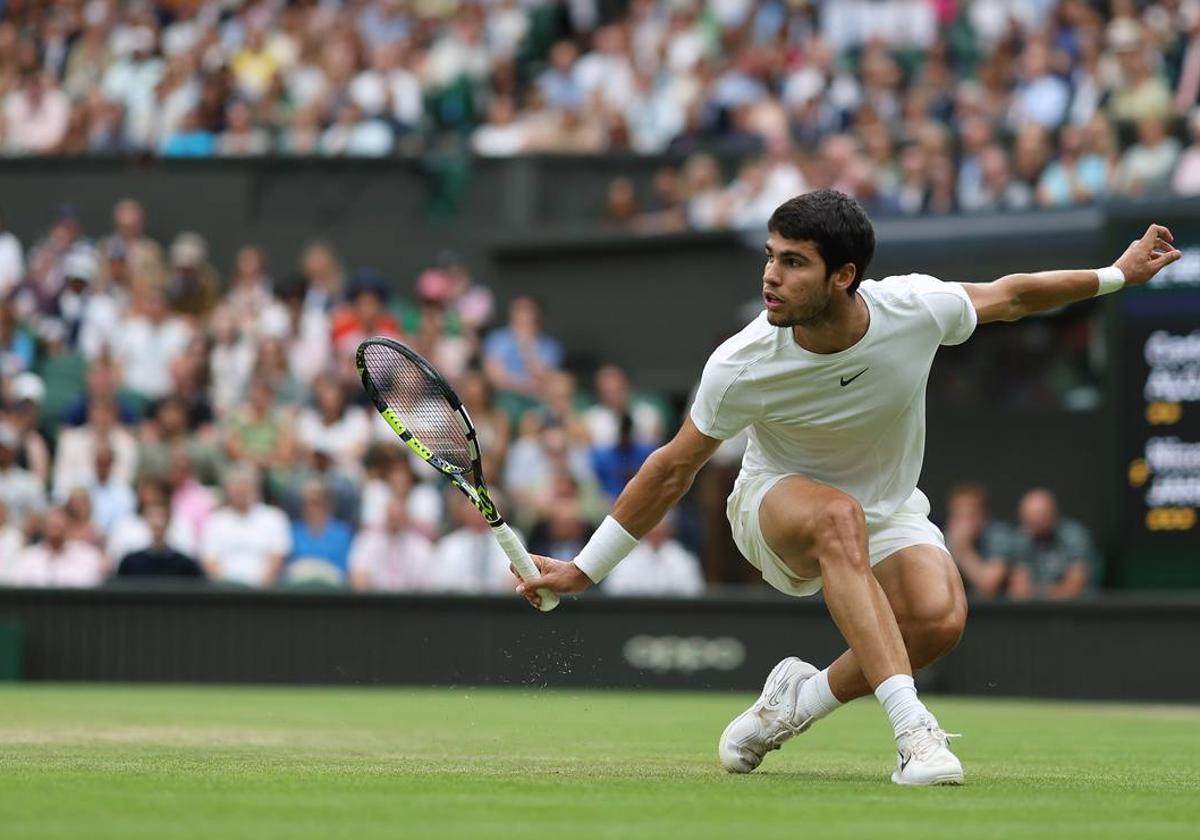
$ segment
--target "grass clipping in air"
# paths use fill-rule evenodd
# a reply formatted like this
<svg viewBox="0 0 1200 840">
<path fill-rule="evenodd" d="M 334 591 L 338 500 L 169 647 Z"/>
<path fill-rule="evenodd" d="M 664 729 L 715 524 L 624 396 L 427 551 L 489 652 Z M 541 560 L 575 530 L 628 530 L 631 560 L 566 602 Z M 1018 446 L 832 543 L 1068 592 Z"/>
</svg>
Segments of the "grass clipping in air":
<svg viewBox="0 0 1200 840">
<path fill-rule="evenodd" d="M 907 836 L 922 838 L 1194 838 L 1200 821 L 1200 709 L 931 698 L 931 705 L 947 729 L 965 734 L 953 743 L 968 774 L 964 788 L 900 789 L 888 782 L 895 756 L 887 721 L 875 702 L 860 699 L 769 756 L 760 770 L 748 776 L 728 776 L 716 762 L 716 742 L 725 724 L 754 698 L 738 694 L 442 689 L 233 688 L 21 686 L 0 689 L 0 834 L 16 838 L 563 838 L 861 838 Z"/>
</svg>

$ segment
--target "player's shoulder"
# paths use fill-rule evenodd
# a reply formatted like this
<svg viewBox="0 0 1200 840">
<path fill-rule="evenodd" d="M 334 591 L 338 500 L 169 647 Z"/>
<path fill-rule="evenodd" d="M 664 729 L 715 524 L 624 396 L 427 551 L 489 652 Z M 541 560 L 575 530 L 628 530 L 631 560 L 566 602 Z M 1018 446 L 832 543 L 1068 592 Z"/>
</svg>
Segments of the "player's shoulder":
<svg viewBox="0 0 1200 840">
<path fill-rule="evenodd" d="M 770 325 L 765 310 L 737 333 L 726 340 L 713 351 L 709 358 L 708 364 L 733 369 L 744 368 L 778 351 L 783 338 L 789 331 Z"/>
<path fill-rule="evenodd" d="M 864 294 L 870 295 L 878 301 L 900 305 L 917 303 L 923 295 L 945 292 L 957 295 L 957 285 L 927 274 L 917 273 L 908 274 L 891 275 L 878 280 L 864 280 L 860 287 Z"/>
</svg>

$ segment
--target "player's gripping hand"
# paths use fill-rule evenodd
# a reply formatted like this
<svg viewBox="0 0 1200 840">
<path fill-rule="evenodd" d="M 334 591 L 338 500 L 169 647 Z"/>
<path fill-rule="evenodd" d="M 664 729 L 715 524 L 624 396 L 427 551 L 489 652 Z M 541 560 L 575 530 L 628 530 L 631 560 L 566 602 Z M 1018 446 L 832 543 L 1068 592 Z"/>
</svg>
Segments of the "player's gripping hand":
<svg viewBox="0 0 1200 840">
<path fill-rule="evenodd" d="M 567 594 L 580 592 L 592 585 L 592 581 L 573 563 L 560 561 L 552 558 L 532 554 L 529 555 L 541 574 L 537 578 L 527 581 L 521 580 L 514 569 L 510 566 L 510 570 L 517 579 L 516 591 L 523 596 L 535 607 L 540 607 L 540 598 L 537 593 L 538 589 L 544 588 L 560 594 Z"/>
<path fill-rule="evenodd" d="M 1114 263 L 1124 274 L 1126 285 L 1139 285 L 1145 283 L 1155 275 L 1159 270 L 1180 258 L 1183 254 L 1173 246 L 1173 236 L 1167 227 L 1157 224 L 1151 224 L 1142 238 L 1132 242 L 1121 257 Z"/>
</svg>

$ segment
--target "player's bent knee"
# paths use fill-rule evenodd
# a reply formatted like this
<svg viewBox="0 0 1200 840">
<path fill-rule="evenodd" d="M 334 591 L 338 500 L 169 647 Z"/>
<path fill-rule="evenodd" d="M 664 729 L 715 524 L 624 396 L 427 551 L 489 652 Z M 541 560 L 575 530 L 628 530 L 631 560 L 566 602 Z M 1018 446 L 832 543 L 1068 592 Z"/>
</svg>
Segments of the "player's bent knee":
<svg viewBox="0 0 1200 840">
<path fill-rule="evenodd" d="M 863 509 L 855 499 L 843 493 L 832 493 L 822 504 L 817 514 L 814 532 L 821 562 L 850 564 L 865 570 L 869 569 L 869 559 L 863 547 L 865 542 L 866 524 Z"/>
<path fill-rule="evenodd" d="M 963 634 L 966 621 L 966 609 L 956 604 L 939 615 L 922 620 L 915 632 L 922 654 L 932 660 L 947 654 L 957 646 Z"/>
</svg>

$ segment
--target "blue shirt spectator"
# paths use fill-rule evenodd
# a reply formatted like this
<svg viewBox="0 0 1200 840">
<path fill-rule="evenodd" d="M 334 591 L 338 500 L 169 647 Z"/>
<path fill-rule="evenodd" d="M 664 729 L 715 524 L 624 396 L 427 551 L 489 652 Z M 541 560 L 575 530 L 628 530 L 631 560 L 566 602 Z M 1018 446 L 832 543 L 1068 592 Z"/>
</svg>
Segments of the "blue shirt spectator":
<svg viewBox="0 0 1200 840">
<path fill-rule="evenodd" d="M 559 342 L 541 333 L 541 317 L 539 305 L 530 298 L 521 297 L 513 300 L 509 308 L 509 325 L 496 330 L 489 335 L 483 347 L 485 371 L 494 388 L 529 396 L 537 396 L 545 373 L 559 368 L 563 361 L 563 351 Z"/>
<path fill-rule="evenodd" d="M 346 522 L 332 518 L 330 502 L 324 485 L 317 479 L 306 484 L 302 493 L 301 518 L 292 522 L 292 548 L 284 574 L 291 583 L 318 579 L 328 582 L 344 582 L 348 577 L 349 557 L 354 532 Z"/>
<path fill-rule="evenodd" d="M 594 450 L 592 454 L 593 470 L 603 490 L 610 496 L 616 498 L 654 450 L 654 446 L 633 439 L 633 422 L 629 413 L 621 416 L 619 438 L 615 445 Z"/>
</svg>

